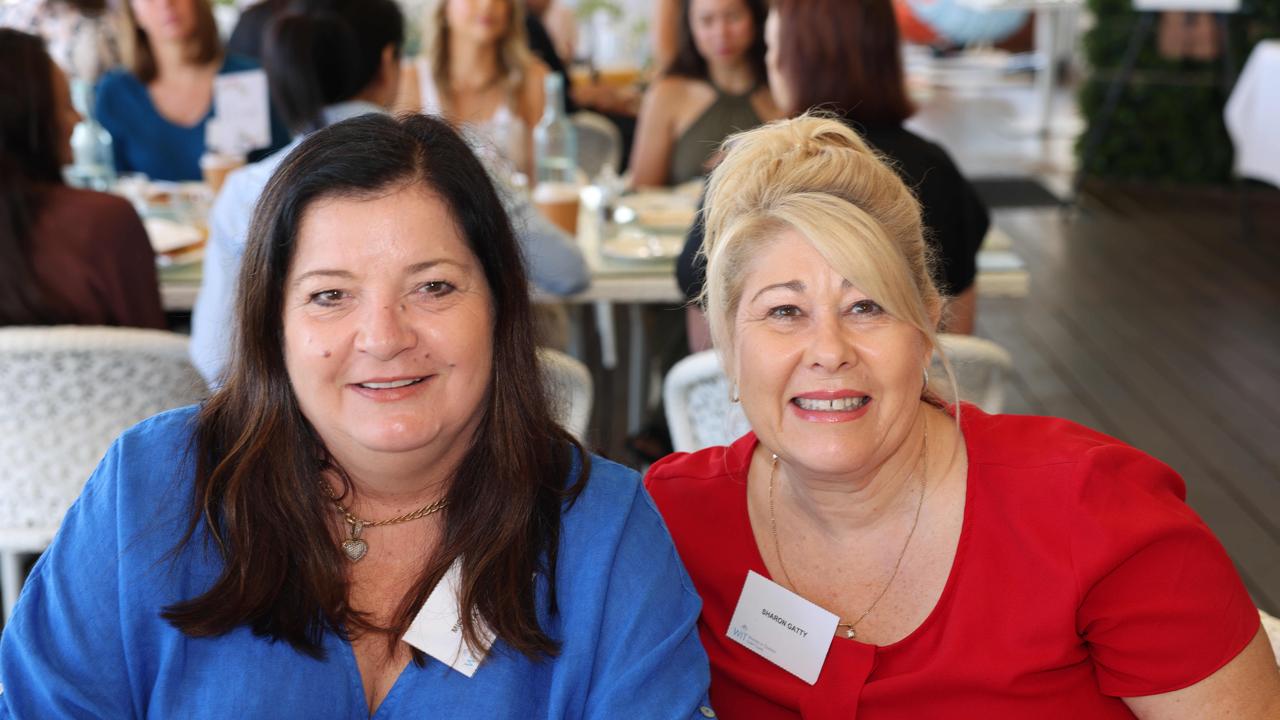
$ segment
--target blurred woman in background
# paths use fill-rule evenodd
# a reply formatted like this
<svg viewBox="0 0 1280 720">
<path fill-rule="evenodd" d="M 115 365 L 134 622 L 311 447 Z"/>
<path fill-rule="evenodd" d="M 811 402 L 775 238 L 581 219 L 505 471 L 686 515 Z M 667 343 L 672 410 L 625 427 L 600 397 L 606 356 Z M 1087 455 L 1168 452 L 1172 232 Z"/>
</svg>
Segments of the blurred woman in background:
<svg viewBox="0 0 1280 720">
<path fill-rule="evenodd" d="M 782 116 L 767 87 L 763 26 L 767 11 L 765 0 L 684 0 L 682 7 L 679 41 L 674 59 L 647 92 L 641 107 L 631 159 L 636 187 L 675 185 L 706 174 L 722 140 L 730 134 Z"/>
<path fill-rule="evenodd" d="M 60 169 L 71 162 L 70 134 L 80 117 L 72 105 L 66 78 L 44 49 L 42 39 L 10 29 L 0 29 L 0 325 L 85 324 L 166 327 L 156 280 L 155 259 L 143 225 L 130 203 L 116 196 L 66 187 Z"/>
<path fill-rule="evenodd" d="M 121 3 L 122 41 L 126 68 L 107 73 L 100 82 L 96 98 L 96 116 L 113 138 L 117 173 L 141 172 L 154 180 L 183 181 L 201 179 L 199 160 L 205 149 L 205 127 L 214 112 L 214 80 L 217 75 L 257 69 L 253 61 L 223 53 L 209 0 L 129 0 Z M 288 135 L 279 123 L 273 121 L 271 143 L 264 153 L 284 146 Z"/>
<path fill-rule="evenodd" d="M 533 177 L 532 130 L 543 114 L 545 100 L 544 81 L 549 69 L 530 53 L 525 36 L 524 6 L 517 0 L 429 0 L 422 31 L 422 54 L 404 66 L 398 107 L 444 117 L 487 145 L 517 170 Z"/>
</svg>

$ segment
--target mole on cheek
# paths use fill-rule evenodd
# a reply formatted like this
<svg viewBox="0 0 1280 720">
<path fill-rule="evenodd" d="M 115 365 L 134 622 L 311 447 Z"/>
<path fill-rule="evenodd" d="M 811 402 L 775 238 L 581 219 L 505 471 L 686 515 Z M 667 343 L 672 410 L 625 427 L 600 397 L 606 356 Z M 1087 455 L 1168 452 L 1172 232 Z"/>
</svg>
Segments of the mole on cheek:
<svg viewBox="0 0 1280 720">
<path fill-rule="evenodd" d="M 332 354 L 330 350 L 323 350 L 322 353 L 322 357 L 327 358 L 331 357 Z"/>
</svg>

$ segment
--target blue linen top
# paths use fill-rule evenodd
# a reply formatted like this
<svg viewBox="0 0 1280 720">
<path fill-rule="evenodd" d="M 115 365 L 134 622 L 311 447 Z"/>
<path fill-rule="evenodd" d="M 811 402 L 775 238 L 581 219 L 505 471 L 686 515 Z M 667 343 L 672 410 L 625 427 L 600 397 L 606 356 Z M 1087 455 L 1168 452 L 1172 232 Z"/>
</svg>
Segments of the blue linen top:
<svg viewBox="0 0 1280 720">
<path fill-rule="evenodd" d="M 97 86 L 94 112 L 97 119 L 112 137 L 117 173 L 142 172 L 152 180 L 175 181 L 201 180 L 202 176 L 199 160 L 205 149 L 205 129 L 207 122 L 214 114 L 212 102 L 208 113 L 196 124 L 191 126 L 179 125 L 163 117 L 156 108 L 145 85 L 134 74 L 123 68 L 117 68 L 104 74 Z M 271 145 L 262 151 L 250 154 L 250 160 L 283 147 L 288 141 L 289 133 L 273 109 L 271 113 Z M 218 73 L 223 74 L 259 69 L 254 60 L 227 53 Z"/>
<path fill-rule="evenodd" d="M 222 563 L 203 529 L 174 557 L 167 556 L 180 538 L 193 498 L 193 460 L 188 451 L 196 409 L 190 407 L 163 413 L 134 427 L 116 440 L 67 515 L 54 542 L 36 564 L 0 642 L 0 718 L 182 718 L 186 720 L 237 718 L 370 718 L 360 676 L 350 643 L 330 631 L 322 641 L 327 658 L 319 661 L 241 627 L 223 636 L 192 639 L 158 616 L 164 606 L 203 593 L 217 577 Z M 534 663 L 498 640 L 471 679 L 430 657 L 423 667 L 408 663 L 373 718 L 699 718 L 707 715 L 708 664 L 696 631 L 700 602 L 662 521 L 634 470 L 594 457 L 590 480 L 576 502 L 564 512 L 556 581 L 559 614 L 548 615 L 540 602 L 539 623 L 562 648 L 556 658 Z M 539 576 L 539 596 L 545 598 L 545 576 Z"/>
<path fill-rule="evenodd" d="M 228 359 L 233 331 L 237 281 L 254 208 L 275 170 L 303 138 L 299 136 L 289 146 L 264 159 L 234 171 L 228 176 L 213 205 L 209 223 L 209 236 L 203 260 L 201 286 L 193 309 L 190 354 L 193 363 L 211 387 L 216 387 Z M 583 290 L 590 282 L 589 267 L 576 241 L 550 222 L 520 193 L 511 188 L 500 173 L 486 166 L 511 222 L 531 280 L 537 288 L 554 295 L 567 295 Z M 348 101 L 326 107 L 322 114 L 326 126 L 365 114 L 386 112 L 382 107 L 363 101 Z M 486 156 L 477 154 L 483 163 Z"/>
</svg>

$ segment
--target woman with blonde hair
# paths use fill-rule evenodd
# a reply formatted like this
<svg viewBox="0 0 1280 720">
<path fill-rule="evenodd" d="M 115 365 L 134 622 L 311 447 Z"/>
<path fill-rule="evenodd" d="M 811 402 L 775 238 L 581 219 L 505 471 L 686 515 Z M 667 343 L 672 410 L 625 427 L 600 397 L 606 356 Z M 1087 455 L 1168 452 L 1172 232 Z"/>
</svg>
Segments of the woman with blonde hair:
<svg viewBox="0 0 1280 720">
<path fill-rule="evenodd" d="M 707 281 L 703 297 L 714 341 L 752 431 L 731 445 L 671 456 L 652 466 L 646 481 L 704 602 L 698 626 L 712 665 L 711 701 L 724 717 L 775 718 L 1059 717 L 1064 718 L 1275 718 L 1280 711 L 1280 675 L 1248 593 L 1219 542 L 1185 502 L 1184 482 L 1169 466 L 1119 441 L 1058 418 L 999 416 L 940 397 L 927 375 L 943 300 L 931 276 L 919 205 L 898 174 L 845 123 L 805 115 L 735 136 L 709 183 L 706 230 Z"/>
<path fill-rule="evenodd" d="M 516 0 L 429 0 L 422 28 L 423 47 L 421 54 L 402 68 L 399 108 L 439 115 L 468 130 L 474 139 L 481 141 L 515 169 L 532 176 L 532 129 L 542 116 L 545 100 L 544 79 L 549 69 L 529 52 L 525 37 L 523 3 Z"/>
</svg>

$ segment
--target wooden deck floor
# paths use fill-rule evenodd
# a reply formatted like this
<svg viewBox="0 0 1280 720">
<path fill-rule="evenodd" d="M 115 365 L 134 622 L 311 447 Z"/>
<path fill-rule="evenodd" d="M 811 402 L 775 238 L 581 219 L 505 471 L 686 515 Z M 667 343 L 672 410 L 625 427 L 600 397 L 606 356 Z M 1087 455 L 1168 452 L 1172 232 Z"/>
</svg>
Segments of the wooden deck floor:
<svg viewBox="0 0 1280 720">
<path fill-rule="evenodd" d="M 1233 203 L 1219 199 L 1192 203 L 1187 196 L 1115 191 L 1085 202 L 1086 210 L 1070 221 L 1061 210 L 1019 210 L 998 212 L 996 221 L 1010 236 L 1031 273 L 1031 296 L 1015 300 L 983 300 L 979 312 L 979 334 L 998 341 L 1014 354 L 1016 371 L 1010 387 L 1008 411 L 1052 415 L 1072 419 L 1129 442 L 1166 462 L 1186 479 L 1189 502 L 1217 534 L 1237 564 L 1258 606 L 1275 614 L 1280 608 L 1280 253 L 1276 192 L 1259 197 L 1270 205 L 1255 209 L 1255 237 L 1243 242 Z"/>
</svg>

